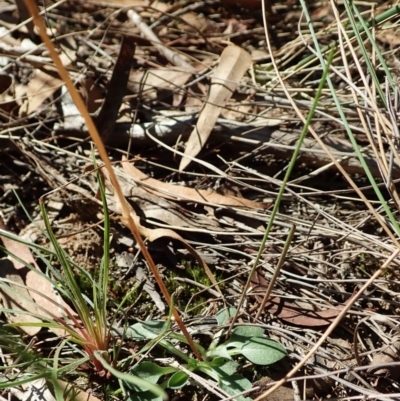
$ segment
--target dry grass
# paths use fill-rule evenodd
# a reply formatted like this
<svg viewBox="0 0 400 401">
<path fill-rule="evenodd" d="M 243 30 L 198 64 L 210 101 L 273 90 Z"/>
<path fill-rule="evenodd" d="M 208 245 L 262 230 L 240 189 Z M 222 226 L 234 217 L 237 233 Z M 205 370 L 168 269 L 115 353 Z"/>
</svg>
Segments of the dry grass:
<svg viewBox="0 0 400 401">
<path fill-rule="evenodd" d="M 101 104 L 115 100 L 111 131 L 100 131 L 125 197 L 130 201 L 148 235 L 155 229 L 169 229 L 180 235 L 209 266 L 221 289 L 222 296 L 175 237 L 161 235 L 147 245 L 169 291 L 179 295 L 176 306 L 183 318 L 214 315 L 224 305 L 237 306 L 249 276 L 252 288 L 245 294 L 240 321 L 262 325 L 269 336 L 283 344 L 290 354 L 286 361 L 269 369 L 243 370 L 254 385 L 253 399 L 299 364 L 303 364 L 280 399 L 305 399 L 329 396 L 333 399 L 395 399 L 398 395 L 398 322 L 400 299 L 398 210 L 400 202 L 396 184 L 400 178 L 400 161 L 398 155 L 398 66 L 397 35 L 400 14 L 394 2 L 379 2 L 358 5 L 364 20 L 377 22 L 368 36 L 357 19 L 359 37 L 352 28 L 352 19 L 358 16 L 350 7 L 325 0 L 314 4 L 278 2 L 273 6 L 273 14 L 263 21 L 258 10 L 246 10 L 217 2 L 135 4 L 135 11 L 166 46 L 155 45 L 154 38 L 143 37 L 144 28 L 133 24 L 118 1 L 108 3 L 64 1 L 47 10 L 48 29 L 95 122 L 103 112 Z M 52 220 L 58 236 L 67 236 L 63 245 L 89 269 L 95 270 L 100 257 L 94 251 L 101 223 L 94 177 L 90 170 L 91 161 L 88 134 L 74 108 L 70 113 L 60 79 L 52 77 L 52 63 L 43 47 L 36 45 L 27 53 L 20 45 L 29 34 L 25 27 L 0 19 L 3 25 L 16 32 L 15 38 L 5 31 L 0 49 L 8 61 L 3 68 L 14 83 L 4 91 L 1 107 L 1 185 L 4 191 L 0 205 L 6 227 L 16 233 L 27 231 L 31 227 L 12 193 L 14 188 L 33 217 L 38 214 L 38 197 L 55 189 L 48 198 L 62 206 Z M 208 96 L 210 78 L 228 41 L 251 53 L 253 62 L 221 112 L 208 141 L 184 172 L 178 170 L 186 141 Z M 226 206 L 205 195 L 204 202 L 178 198 L 173 190 L 128 174 L 119 162 L 123 154 L 134 161 L 137 168 L 157 181 L 203 190 L 213 190 L 227 198 L 263 202 L 264 209 L 248 203 L 246 207 Z M 113 217 L 113 259 L 135 243 L 120 221 L 120 206 L 110 194 L 115 189 L 109 184 L 109 202 Z M 123 34 L 136 45 L 132 66 L 123 61 L 120 67 L 131 72 L 125 88 L 110 88 Z M 147 296 L 128 307 L 130 319 L 163 316 Z M 114 269 L 112 294 L 118 302 L 135 279 L 133 272 Z M 306 123 L 332 48 L 333 52 L 329 73 L 310 124 Z M 283 253 L 281 269 L 264 311 L 258 308 Z M 299 151 L 291 176 L 285 176 L 296 147 Z M 287 253 L 283 252 L 289 232 L 296 226 Z M 146 266 L 139 250 L 133 249 L 138 265 Z M 308 132 L 300 147 L 296 144 L 305 126 Z M 260 258 L 251 277 L 250 273 L 260 249 Z M 264 248 L 263 237 L 270 222 L 270 228 Z M 40 231 L 33 240 L 45 242 Z M 349 310 L 338 320 L 345 303 Z M 15 18 L 16 11 L 3 11 Z"/>
</svg>

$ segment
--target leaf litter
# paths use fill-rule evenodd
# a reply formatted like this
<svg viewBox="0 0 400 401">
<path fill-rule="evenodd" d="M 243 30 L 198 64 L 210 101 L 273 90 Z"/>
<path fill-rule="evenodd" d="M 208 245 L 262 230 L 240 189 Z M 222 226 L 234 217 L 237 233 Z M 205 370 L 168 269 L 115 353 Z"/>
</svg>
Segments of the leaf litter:
<svg viewBox="0 0 400 401">
<path fill-rule="evenodd" d="M 48 18 L 56 23 L 48 32 L 57 39 L 61 56 L 91 109 L 105 135 L 119 177 L 125 178 L 125 196 L 131 197 L 133 214 L 166 280 L 179 282 L 191 295 L 180 293 L 177 304 L 191 319 L 190 308 L 198 299 L 202 316 L 213 316 L 220 307 L 236 304 L 259 247 L 287 162 L 298 138 L 300 121 L 284 95 L 266 52 L 260 9 L 245 10 L 242 2 L 149 3 L 141 1 L 109 1 L 80 3 L 64 2 L 49 11 Z M 330 157 L 309 136 L 304 145 L 257 272 L 257 284 L 248 295 L 240 319 L 252 324 L 267 281 L 271 278 L 290 226 L 296 223 L 296 234 L 270 301 L 257 323 L 290 351 L 289 361 L 271 367 L 272 372 L 258 370 L 252 380 L 255 395 L 275 373 L 282 374 L 308 351 L 343 306 L 396 247 L 383 232 L 372 215 L 332 165 Z M 80 231 L 99 233 L 102 220 L 94 175 L 87 172 L 92 163 L 86 128 L 74 123 L 77 110 L 67 111 L 67 94 L 45 51 L 31 40 L 32 30 L 17 26 L 17 9 L 9 2 L 11 12 L 5 9 L 0 20 L 16 33 L 3 35 L 8 47 L 2 47 L 2 66 L 8 70 L 0 105 L 2 151 L 0 184 L 3 190 L 0 205 L 6 229 L 17 234 L 29 227 L 29 221 L 13 194 L 14 189 L 34 219 L 38 214 L 38 196 L 56 189 L 48 198 L 63 205 L 53 224 L 64 245 L 89 271 L 95 271 L 101 257 L 94 246 L 100 237 L 71 235 Z M 297 397 L 296 382 L 308 397 L 377 397 L 396 393 L 394 364 L 398 363 L 398 342 L 395 329 L 375 319 L 356 326 L 364 317 L 398 315 L 398 259 L 352 307 L 348 315 L 306 367 L 289 383 L 294 389 L 288 397 Z M 308 112 L 318 79 L 318 69 L 294 68 L 307 54 L 296 27 L 307 33 L 306 25 L 300 18 L 300 10 L 287 1 L 272 6 L 271 20 L 276 25 L 272 38 L 274 55 L 287 78 L 291 96 L 303 113 Z M 332 100 L 326 92 L 316 111 L 315 125 L 323 141 L 376 208 L 380 206 L 346 135 Z M 380 167 L 372 150 L 358 111 L 349 102 L 350 83 L 337 74 L 338 94 L 373 176 L 380 177 Z M 130 234 L 118 221 L 119 205 L 113 199 L 113 188 L 109 186 L 110 209 L 113 213 L 113 259 L 127 250 Z M 326 33 L 323 28 L 335 20 L 331 7 L 309 4 L 314 22 L 325 42 L 336 38 L 336 28 Z M 113 296 L 118 300 L 138 278 L 126 266 L 113 271 Z M 391 180 L 399 179 L 399 165 L 390 153 L 390 135 L 383 138 L 377 121 L 367 121 L 385 157 L 393 158 Z M 23 283 L 38 290 L 37 273 L 19 277 L 7 258 L 1 272 L 14 281 L 13 294 Z M 164 316 L 146 296 L 128 311 L 138 319 Z M 118 55 L 124 48 L 121 36 L 129 37 L 136 46 L 131 65 L 118 70 Z M 393 30 L 377 24 L 377 38 L 383 46 L 394 42 Z M 19 248 L 14 254 L 41 271 L 30 252 Z M 120 8 L 131 5 L 141 20 L 134 24 Z M 113 79 L 118 71 L 126 76 L 119 88 L 114 88 Z M 395 65 L 395 49 L 385 54 L 389 65 Z M 137 262 L 145 272 L 147 267 L 132 243 Z M 47 244 L 40 230 L 35 235 L 36 243 Z M 385 4 L 377 1 L 376 15 L 383 13 Z M 355 361 L 351 346 L 357 346 L 359 358 Z M 144 33 L 149 28 L 161 44 Z M 193 267 L 198 263 L 205 273 L 205 278 Z M 212 171 L 195 159 L 216 166 Z M 28 42 L 31 54 L 20 53 Z M 44 306 L 31 292 L 32 302 Z M 206 291 L 210 287 L 219 290 L 218 295 Z M 151 135 L 170 148 L 153 142 Z M 51 289 L 38 289 L 49 297 Z M 357 327 L 358 343 L 352 340 Z M 309 381 L 315 384 L 310 396 Z M 135 163 L 121 162 L 122 156 Z M 392 200 L 390 190 L 385 197 Z"/>
</svg>

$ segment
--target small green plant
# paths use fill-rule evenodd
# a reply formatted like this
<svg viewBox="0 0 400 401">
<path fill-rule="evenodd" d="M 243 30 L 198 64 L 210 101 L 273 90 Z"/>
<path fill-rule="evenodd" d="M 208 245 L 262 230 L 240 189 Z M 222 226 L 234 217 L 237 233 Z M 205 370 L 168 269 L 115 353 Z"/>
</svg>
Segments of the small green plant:
<svg viewBox="0 0 400 401">
<path fill-rule="evenodd" d="M 236 373 L 240 365 L 233 357 L 241 355 L 254 364 L 259 365 L 270 365 L 280 360 L 287 354 L 285 348 L 275 341 L 264 337 L 264 328 L 252 326 L 238 326 L 233 329 L 228 340 L 221 343 L 225 330 L 221 329 L 215 334 L 211 343 L 207 349 L 203 348 L 197 341 L 195 344 L 203 359 L 202 361 L 192 358 L 177 348 L 176 343 L 187 343 L 183 335 L 169 330 L 170 322 L 154 320 L 136 323 L 127 329 L 126 336 L 138 341 L 143 340 L 150 340 L 146 350 L 157 344 L 163 347 L 170 353 L 179 357 L 184 362 L 181 366 L 184 370 L 174 366 L 160 366 L 153 362 L 143 361 L 137 364 L 129 373 L 147 380 L 155 384 L 159 383 L 161 388 L 180 389 L 190 381 L 190 372 L 199 372 L 206 375 L 217 382 L 220 389 L 233 396 L 248 390 L 252 387 L 251 382 L 244 377 Z M 148 391 L 145 387 L 125 383 L 129 401 L 146 401 L 150 400 L 157 401 L 161 399 Z M 218 326 L 226 325 L 236 311 L 235 307 L 220 311 L 216 316 Z M 240 401 L 246 401 L 251 399 L 240 395 L 236 399 Z M 158 382 L 164 377 L 162 383 Z"/>
<path fill-rule="evenodd" d="M 57 306 L 58 314 L 47 310 L 39 304 L 34 304 L 39 312 L 33 315 L 35 322 L 16 322 L 6 325 L 12 327 L 37 327 L 63 331 L 66 335 L 52 357 L 46 358 L 36 352 L 25 352 L 23 342 L 19 347 L 11 346 L 16 340 L 8 335 L 3 337 L 0 346 L 4 348 L 14 349 L 14 360 L 23 360 L 23 366 L 30 366 L 25 377 L 16 375 L 14 381 L 11 375 L 0 381 L 0 388 L 13 387 L 22 383 L 42 378 L 52 382 L 58 399 L 64 399 L 62 392 L 58 391 L 57 381 L 67 373 L 83 365 L 90 366 L 88 372 L 101 376 L 109 375 L 149 390 L 156 395 L 164 399 L 166 395 L 160 387 L 132 374 L 123 372 L 119 359 L 120 346 L 118 343 L 119 339 L 112 334 L 112 326 L 115 318 L 109 314 L 109 308 L 112 301 L 108 294 L 109 287 L 110 241 L 109 218 L 104 188 L 98 175 L 99 186 L 103 204 L 104 222 L 104 233 L 103 256 L 95 279 L 88 271 L 74 263 L 61 247 L 52 230 L 51 224 L 42 200 L 40 205 L 48 239 L 52 246 L 51 250 L 27 242 L 4 230 L 0 230 L 0 235 L 29 246 L 43 262 L 50 274 L 44 274 L 8 251 L 5 247 L 0 246 L 1 250 L 8 254 L 11 258 L 23 263 L 26 267 L 51 283 L 63 300 L 67 301 L 73 306 L 72 310 L 34 288 L 25 287 L 30 291 L 37 294 L 43 299 Z M 84 357 L 77 360 L 65 359 L 61 357 L 61 351 L 68 347 Z M 119 305 L 114 305 L 119 313 L 140 284 L 127 293 Z M 92 292 L 91 297 L 83 295 L 76 275 L 87 284 Z M 10 279 L 0 278 L 0 290 L 8 288 L 10 284 L 15 286 Z M 0 312 L 21 313 L 21 311 L 0 308 Z M 17 367 L 11 363 L 10 369 Z"/>
</svg>

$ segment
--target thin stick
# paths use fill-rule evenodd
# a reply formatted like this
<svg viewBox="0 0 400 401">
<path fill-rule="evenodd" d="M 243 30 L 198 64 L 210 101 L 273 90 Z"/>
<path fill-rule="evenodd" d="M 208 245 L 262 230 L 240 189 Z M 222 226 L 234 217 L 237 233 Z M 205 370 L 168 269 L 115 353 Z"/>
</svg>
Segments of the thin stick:
<svg viewBox="0 0 400 401">
<path fill-rule="evenodd" d="M 181 67 L 190 72 L 195 72 L 194 67 L 183 59 L 178 53 L 164 45 L 161 41 L 149 27 L 142 19 L 134 10 L 129 10 L 127 13 L 128 18 L 138 27 L 141 32 L 146 38 L 150 40 L 160 54 L 161 54 L 174 65 Z"/>
</svg>

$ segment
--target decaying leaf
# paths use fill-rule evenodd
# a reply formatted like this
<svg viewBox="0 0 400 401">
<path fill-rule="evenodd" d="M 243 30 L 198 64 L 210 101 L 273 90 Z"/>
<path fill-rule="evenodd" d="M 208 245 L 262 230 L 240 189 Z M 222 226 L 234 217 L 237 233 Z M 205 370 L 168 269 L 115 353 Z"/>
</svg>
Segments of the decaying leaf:
<svg viewBox="0 0 400 401">
<path fill-rule="evenodd" d="M 19 16 L 21 22 L 24 21 L 28 20 L 30 18 L 30 14 L 26 5 L 24 1 L 25 0 L 16 0 L 15 3 L 18 9 Z M 27 29 L 31 38 L 32 39 L 33 39 L 35 35 L 34 30 L 34 24 L 32 20 L 30 21 L 25 23 Z"/>
<path fill-rule="evenodd" d="M 17 107 L 17 103 L 13 94 L 14 90 L 13 89 L 14 86 L 13 77 L 7 74 L 0 74 L 0 109 L 9 113 L 10 113 Z"/>
<path fill-rule="evenodd" d="M 16 94 L 17 98 L 23 98 L 24 100 L 23 104 L 20 109 L 20 115 L 29 115 L 38 110 L 43 103 L 45 101 L 50 97 L 63 85 L 63 81 L 49 73 L 56 74 L 58 73 L 54 67 L 49 67 L 50 71 L 48 73 L 40 69 L 35 69 L 33 72 L 33 76 L 27 86 L 19 85 L 16 88 Z M 66 53 L 60 55 L 63 65 L 67 66 L 76 59 L 76 53 L 67 49 L 64 49 Z"/>
<path fill-rule="evenodd" d="M 273 314 L 286 322 L 294 325 L 312 327 L 321 327 L 329 325 L 339 314 L 343 306 L 339 305 L 322 311 L 311 310 L 280 297 L 273 297 L 266 304 L 265 308 L 269 313 Z M 260 269 L 254 272 L 251 282 L 253 292 L 259 293 L 263 291 L 265 292 L 268 287 L 268 283 L 263 276 Z M 255 298 L 262 303 L 263 297 L 255 294 Z M 346 304 L 353 298 L 351 297 L 344 303 Z"/>
<path fill-rule="evenodd" d="M 222 230 L 215 220 L 210 219 L 186 210 L 182 208 L 178 204 L 162 198 L 154 194 L 148 192 L 144 189 L 136 186 L 127 188 L 125 185 L 122 188 L 124 195 L 140 209 L 144 214 L 146 218 L 146 221 L 153 221 L 156 225 L 161 222 L 167 225 L 171 228 L 185 231 L 202 232 L 217 232 Z"/>
<path fill-rule="evenodd" d="M 138 183 L 142 184 L 147 191 L 167 199 L 177 200 L 183 202 L 191 202 L 205 204 L 214 204 L 224 206 L 240 207 L 259 208 L 265 208 L 270 206 L 259 202 L 255 202 L 244 198 L 240 198 L 232 196 L 226 196 L 219 194 L 211 189 L 205 190 L 201 190 L 165 183 L 149 177 L 136 168 L 130 163 L 128 163 L 126 158 L 123 158 L 123 167 L 125 172 Z"/>
<path fill-rule="evenodd" d="M 150 69 L 146 71 L 133 71 L 130 73 L 129 80 L 127 85 L 128 89 L 134 93 L 140 94 L 141 97 L 145 99 L 156 99 L 158 91 L 170 91 L 179 93 L 181 87 L 186 84 L 192 74 L 175 68 L 166 68 L 162 69 Z"/>
<path fill-rule="evenodd" d="M 108 7 L 122 8 L 127 7 L 146 7 L 148 6 L 148 2 L 144 0 L 106 0 L 102 1 L 96 0 L 87 0 L 87 3 L 91 3 L 97 6 L 102 5 Z"/>
<path fill-rule="evenodd" d="M 47 313 L 50 318 L 58 317 L 61 318 L 65 316 L 67 310 L 73 316 L 77 315 L 55 292 L 53 287 L 49 281 L 37 273 L 35 270 L 40 271 L 36 263 L 28 246 L 22 243 L 10 239 L 0 235 L 0 238 L 8 252 L 16 256 L 35 269 L 27 269 L 24 263 L 12 258 L 12 263 L 15 270 L 13 274 L 17 283 L 19 283 L 21 279 L 28 289 L 33 289 L 36 291 L 28 291 L 31 297 L 40 308 L 38 314 L 43 316 Z M 66 336 L 65 330 L 55 328 L 51 331 L 60 336 Z M 6 229 L 2 221 L 0 219 L 0 228 Z"/>
<path fill-rule="evenodd" d="M 82 77 L 78 82 L 79 91 L 90 113 L 94 113 L 98 110 L 104 95 L 103 90 L 96 80 L 91 77 Z M 64 100 L 67 97 L 71 97 L 67 91 L 63 95 L 61 101 L 65 107 Z M 75 119 L 79 113 L 75 106 L 74 115 Z M 69 116 L 64 115 L 64 118 Z"/>
<path fill-rule="evenodd" d="M 223 50 L 218 67 L 214 71 L 211 83 L 208 100 L 200 114 L 198 121 L 188 140 L 185 151 L 185 155 L 195 157 L 203 147 L 207 140 L 221 112 L 221 109 L 232 95 L 240 80 L 251 64 L 251 55 L 241 48 L 235 45 L 230 45 Z M 184 170 L 191 161 L 189 158 L 183 157 L 179 167 L 180 171 Z"/>
<path fill-rule="evenodd" d="M 207 30 L 209 26 L 210 25 L 208 20 L 203 14 L 199 14 L 194 12 L 189 12 L 180 16 L 181 20 L 185 22 L 180 24 L 179 25 L 179 29 L 183 31 L 190 32 L 203 32 Z"/>
<path fill-rule="evenodd" d="M 34 400 L 37 401 L 56 401 L 56 399 L 48 387 L 48 384 L 44 378 L 40 378 L 42 379 L 33 380 L 20 386 L 11 387 L 10 392 L 13 396 L 22 401 Z"/>
<path fill-rule="evenodd" d="M 220 288 L 213 274 L 208 266 L 196 251 L 187 241 L 174 231 L 170 229 L 152 229 L 145 227 L 141 225 L 139 216 L 136 213 L 132 206 L 128 205 L 130 206 L 130 214 L 134 223 L 138 229 L 139 233 L 145 238 L 152 242 L 160 238 L 167 237 L 178 241 L 183 244 L 183 245 L 196 260 L 199 264 L 204 270 L 206 274 L 218 292 L 222 295 Z M 115 200 L 117 207 L 116 209 L 121 213 L 121 209 L 119 200 L 115 193 L 114 189 L 111 183 L 107 170 L 103 168 L 102 171 L 106 179 L 106 184 L 107 188 L 111 190 L 114 194 Z M 121 220 L 123 224 L 129 227 L 128 221 L 122 216 Z"/>
<path fill-rule="evenodd" d="M 37 315 L 38 312 L 30 293 L 25 286 L 25 284 L 18 271 L 10 260 L 6 258 L 2 258 L 0 261 L 0 278 L 11 282 L 0 282 L 0 299 L 5 309 L 12 309 L 16 313 L 4 312 L 9 322 L 14 323 L 18 322 L 25 323 L 36 323 L 41 321 L 32 315 L 33 314 Z M 35 335 L 40 331 L 40 327 L 35 327 L 23 326 L 19 328 L 25 333 L 31 336 Z M 27 315 L 23 313 L 27 311 Z"/>
<path fill-rule="evenodd" d="M 393 339 L 393 343 L 386 346 L 384 348 L 382 351 L 376 352 L 370 364 L 372 366 L 368 369 L 368 373 L 372 373 L 377 376 L 390 377 L 391 380 L 398 380 L 400 377 L 400 370 L 397 366 L 393 366 L 392 363 L 400 361 L 400 340 L 398 337 Z M 387 364 L 387 367 L 382 367 L 376 368 L 375 365 Z"/>
<path fill-rule="evenodd" d="M 135 43 L 133 39 L 125 35 L 122 40 L 119 54 L 115 64 L 110 82 L 108 83 L 107 92 L 99 114 L 95 120 L 100 135 L 104 143 L 107 143 L 113 132 L 124 94 L 125 95 L 135 49 Z"/>
</svg>

